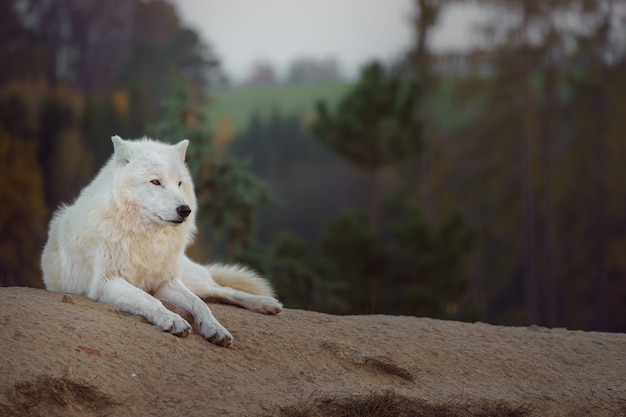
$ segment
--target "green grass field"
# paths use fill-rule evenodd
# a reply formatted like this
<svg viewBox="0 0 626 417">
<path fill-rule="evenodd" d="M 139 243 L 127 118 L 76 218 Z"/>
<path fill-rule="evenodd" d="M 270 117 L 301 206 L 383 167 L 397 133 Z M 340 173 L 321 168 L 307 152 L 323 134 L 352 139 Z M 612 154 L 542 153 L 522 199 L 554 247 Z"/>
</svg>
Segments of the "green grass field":
<svg viewBox="0 0 626 417">
<path fill-rule="evenodd" d="M 312 84 L 283 85 L 252 87 L 218 91 L 211 93 L 211 101 L 206 111 L 207 116 L 212 125 L 225 118 L 230 118 L 236 133 L 246 132 L 254 116 L 266 118 L 276 113 L 285 116 L 298 115 L 302 117 L 309 116 L 313 112 L 315 104 L 318 100 L 323 100 L 333 106 L 351 85 L 346 82 L 327 82 Z"/>
<path fill-rule="evenodd" d="M 303 119 L 312 115 L 316 102 L 322 100 L 327 102 L 332 108 L 352 85 L 347 82 L 326 82 L 324 83 L 285 85 L 259 86 L 217 91 L 211 93 L 211 100 L 206 110 L 206 115 L 212 126 L 216 126 L 218 122 L 228 118 L 232 124 L 235 135 L 241 134 L 247 131 L 255 115 L 265 121 L 275 114 L 283 116 L 298 116 Z M 462 99 L 458 90 L 463 81 L 450 78 L 439 83 L 431 103 L 433 116 L 438 126 L 445 131 L 452 131 L 471 124 L 484 109 L 484 100 L 480 97 L 470 102 Z"/>
</svg>

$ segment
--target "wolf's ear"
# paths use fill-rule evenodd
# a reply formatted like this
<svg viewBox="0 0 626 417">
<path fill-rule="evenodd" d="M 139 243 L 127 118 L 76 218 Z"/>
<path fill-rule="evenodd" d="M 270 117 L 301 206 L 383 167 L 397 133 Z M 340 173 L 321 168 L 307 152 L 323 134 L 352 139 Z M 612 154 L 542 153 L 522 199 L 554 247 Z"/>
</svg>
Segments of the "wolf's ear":
<svg viewBox="0 0 626 417">
<path fill-rule="evenodd" d="M 120 136 L 116 135 L 111 138 L 114 148 L 114 155 L 116 160 L 125 164 L 129 162 L 130 156 L 130 151 L 126 142 Z"/>
<path fill-rule="evenodd" d="M 186 152 L 189 142 L 189 140 L 185 139 L 174 145 L 174 146 L 180 157 L 183 162 L 185 162 L 186 158 Z"/>
</svg>

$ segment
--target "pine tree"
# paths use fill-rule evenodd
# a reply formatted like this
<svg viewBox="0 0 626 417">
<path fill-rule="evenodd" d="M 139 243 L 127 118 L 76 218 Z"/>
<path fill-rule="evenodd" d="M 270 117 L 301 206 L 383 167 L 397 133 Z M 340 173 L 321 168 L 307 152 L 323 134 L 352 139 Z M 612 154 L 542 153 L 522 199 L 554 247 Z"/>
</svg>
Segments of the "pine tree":
<svg viewBox="0 0 626 417">
<path fill-rule="evenodd" d="M 332 149 L 349 162 L 366 172 L 370 178 L 369 203 L 369 227 L 376 236 L 380 226 L 381 176 L 384 169 L 416 157 L 422 150 L 421 123 L 418 113 L 419 93 L 418 84 L 413 80 L 387 74 L 379 63 L 375 62 L 364 68 L 359 81 L 344 97 L 333 112 L 324 102 L 317 103 L 317 118 L 313 126 L 313 132 L 319 141 Z"/>
</svg>

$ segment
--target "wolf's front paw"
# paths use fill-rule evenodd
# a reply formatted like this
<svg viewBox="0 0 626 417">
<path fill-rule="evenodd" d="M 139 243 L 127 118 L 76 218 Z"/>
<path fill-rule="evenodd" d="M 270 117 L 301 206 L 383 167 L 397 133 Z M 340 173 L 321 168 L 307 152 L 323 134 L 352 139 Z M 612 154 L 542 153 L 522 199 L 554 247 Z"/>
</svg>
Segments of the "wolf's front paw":
<svg viewBox="0 0 626 417">
<path fill-rule="evenodd" d="M 187 337 L 191 332 L 192 326 L 184 319 L 178 315 L 174 313 L 169 312 L 168 317 L 163 320 L 158 324 L 163 330 L 168 332 L 176 336 L 183 337 Z"/>
<path fill-rule="evenodd" d="M 212 343 L 224 347 L 228 347 L 232 344 L 233 338 L 231 334 L 220 324 L 216 320 L 216 322 L 209 324 L 202 324 L 200 332 L 203 337 Z"/>
</svg>

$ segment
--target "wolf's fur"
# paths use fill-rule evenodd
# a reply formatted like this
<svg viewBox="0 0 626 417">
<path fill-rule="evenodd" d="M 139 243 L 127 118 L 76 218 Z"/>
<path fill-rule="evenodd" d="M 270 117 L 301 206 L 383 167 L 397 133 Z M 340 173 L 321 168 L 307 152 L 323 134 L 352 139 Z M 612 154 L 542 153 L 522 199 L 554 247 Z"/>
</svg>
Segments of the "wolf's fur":
<svg viewBox="0 0 626 417">
<path fill-rule="evenodd" d="M 214 317 L 208 307 L 199 297 L 216 299 L 262 313 L 275 314 L 280 313 L 282 305 L 274 298 L 270 285 L 255 273 L 241 266 L 212 265 L 204 266 L 191 261 L 183 252 L 193 239 L 197 204 L 190 175 L 184 161 L 188 140 L 170 145 L 151 140 L 126 141 L 115 135 L 113 139 L 114 154 L 72 205 L 61 207 L 55 214 L 50 224 L 48 240 L 42 254 L 43 279 L 47 289 L 85 295 L 92 299 L 114 304 L 124 311 L 143 316 L 156 325 L 174 334 L 185 336 L 192 330 L 190 324 L 178 315 L 165 308 L 159 299 L 167 301 L 192 313 L 204 337 L 214 343 L 228 347 L 233 337 Z"/>
</svg>

